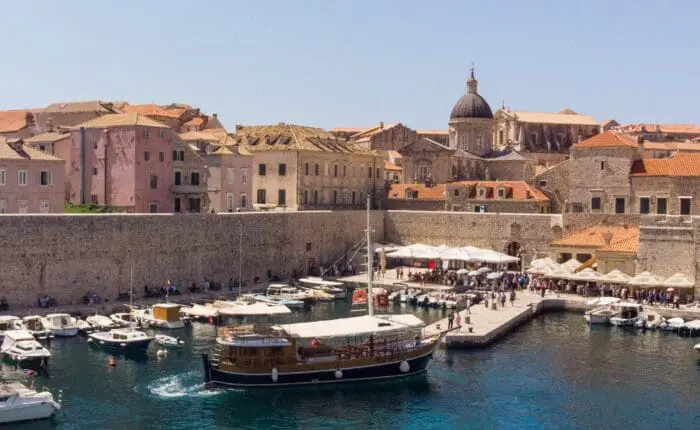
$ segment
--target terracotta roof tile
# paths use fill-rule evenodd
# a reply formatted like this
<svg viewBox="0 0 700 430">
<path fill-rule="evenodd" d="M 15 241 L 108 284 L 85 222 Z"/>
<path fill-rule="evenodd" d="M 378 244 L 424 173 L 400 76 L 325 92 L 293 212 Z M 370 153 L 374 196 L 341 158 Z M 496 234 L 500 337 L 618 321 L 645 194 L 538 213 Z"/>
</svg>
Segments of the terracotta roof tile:
<svg viewBox="0 0 700 430">
<path fill-rule="evenodd" d="M 602 133 L 601 133 L 594 136 L 574 145 L 573 148 L 577 149 L 580 148 L 636 148 L 638 145 L 635 138 L 627 135 L 617 133 L 613 131 L 607 131 Z"/>
<path fill-rule="evenodd" d="M 638 160 L 633 163 L 630 174 L 632 176 L 664 176 L 687 177 L 700 177 L 700 153 L 686 152 L 684 153 L 676 153 L 673 157 L 664 159 L 648 159 Z"/>
<path fill-rule="evenodd" d="M 419 136 L 426 135 L 434 135 L 447 136 L 449 135 L 449 131 L 445 130 L 417 130 L 416 132 Z"/>
<path fill-rule="evenodd" d="M 572 111 L 565 110 L 559 113 L 526 112 L 521 111 L 513 112 L 517 118 L 518 121 L 528 123 L 558 124 L 587 125 L 600 125 L 592 116 L 588 115 L 578 114 Z"/>
<path fill-rule="evenodd" d="M 523 181 L 463 181 L 448 183 L 447 188 L 448 192 L 460 187 L 462 188 L 467 187 L 470 191 L 470 198 L 477 199 L 476 191 L 480 187 L 485 187 L 487 190 L 487 199 L 492 199 L 496 190 L 500 187 L 504 187 L 506 190 L 505 200 L 528 201 L 549 201 L 550 199 L 542 192 Z"/>
<path fill-rule="evenodd" d="M 27 110 L 7 110 L 5 111 L 0 111 L 0 133 L 5 132 L 16 132 L 28 126 L 30 122 L 28 121 L 33 118 L 33 114 Z"/>
<path fill-rule="evenodd" d="M 623 125 L 613 128 L 617 131 L 625 133 L 645 133 L 643 132 L 654 133 L 683 134 L 695 134 L 700 135 L 700 127 L 693 124 L 663 124 L 641 123 L 636 124 L 631 124 Z"/>
<path fill-rule="evenodd" d="M 73 129 L 86 128 L 102 128 L 128 126 L 140 126 L 164 128 L 171 128 L 166 125 L 149 118 L 148 116 L 135 112 L 126 113 L 105 115 L 98 117 L 73 127 Z"/>
<path fill-rule="evenodd" d="M 639 226 L 609 226 L 597 225 L 575 232 L 567 237 L 551 242 L 552 246 L 580 247 L 604 250 L 608 252 L 634 252 L 638 249 L 639 237 Z M 610 243 L 606 245 L 605 235 L 611 234 Z"/>
<path fill-rule="evenodd" d="M 438 184 L 428 187 L 424 184 L 392 184 L 388 193 L 388 199 L 406 199 L 406 190 L 416 191 L 418 194 L 416 198 L 412 198 L 408 200 L 421 200 L 444 201 L 445 199 L 446 188 L 445 184 Z"/>
<path fill-rule="evenodd" d="M 54 132 L 46 132 L 23 140 L 28 143 L 51 143 L 59 141 L 70 137 L 70 133 Z"/>
<path fill-rule="evenodd" d="M 396 171 L 400 171 L 404 170 L 399 166 L 390 162 L 386 160 L 384 162 L 384 168 L 385 170 Z"/>
<path fill-rule="evenodd" d="M 63 161 L 62 159 L 33 148 L 30 146 L 22 143 L 24 142 L 20 139 L 8 139 L 0 135 L 0 160 L 32 160 L 55 161 Z"/>
<path fill-rule="evenodd" d="M 342 128 L 334 128 L 330 130 L 331 133 L 335 132 L 344 133 L 358 133 L 366 131 L 370 129 L 371 128 L 344 128 L 340 127 Z"/>
<path fill-rule="evenodd" d="M 352 135 L 351 138 L 353 140 L 369 137 L 400 125 L 400 123 L 394 123 L 387 125 L 381 124 L 375 127 L 371 128 L 359 133 Z"/>
<path fill-rule="evenodd" d="M 146 116 L 153 117 L 171 118 L 178 119 L 187 112 L 187 108 L 182 108 L 166 109 L 154 104 L 128 105 L 128 104 L 122 107 L 122 112 L 135 112 Z"/>
<path fill-rule="evenodd" d="M 183 124 L 183 126 L 202 126 L 204 123 L 205 122 L 203 118 L 199 117 L 195 117 L 188 121 Z"/>
<path fill-rule="evenodd" d="M 121 103 L 108 102 L 97 100 L 93 100 L 91 101 L 61 102 L 52 104 L 41 111 L 45 113 L 66 113 L 89 112 L 95 112 L 104 114 L 115 113 L 113 106 Z"/>
</svg>

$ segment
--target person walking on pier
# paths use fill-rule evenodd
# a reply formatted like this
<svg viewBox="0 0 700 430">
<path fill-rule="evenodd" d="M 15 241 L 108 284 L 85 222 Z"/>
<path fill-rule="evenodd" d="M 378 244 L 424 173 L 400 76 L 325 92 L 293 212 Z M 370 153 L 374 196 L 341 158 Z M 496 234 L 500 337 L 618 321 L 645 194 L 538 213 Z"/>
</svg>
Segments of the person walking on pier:
<svg viewBox="0 0 700 430">
<path fill-rule="evenodd" d="M 471 300 L 472 299 L 468 298 L 466 300 L 466 314 L 469 315 L 470 315 Z"/>
<path fill-rule="evenodd" d="M 460 313 L 457 313 L 455 318 L 456 324 L 457 327 L 461 327 L 461 318 L 459 314 Z"/>
<path fill-rule="evenodd" d="M 448 314 L 448 330 L 453 328 L 454 316 L 454 314 L 452 310 L 450 310 Z"/>
<path fill-rule="evenodd" d="M 515 297 L 516 295 L 515 290 L 512 290 L 510 293 L 509 299 L 512 307 L 514 306 L 514 302 L 516 297 Z"/>
</svg>

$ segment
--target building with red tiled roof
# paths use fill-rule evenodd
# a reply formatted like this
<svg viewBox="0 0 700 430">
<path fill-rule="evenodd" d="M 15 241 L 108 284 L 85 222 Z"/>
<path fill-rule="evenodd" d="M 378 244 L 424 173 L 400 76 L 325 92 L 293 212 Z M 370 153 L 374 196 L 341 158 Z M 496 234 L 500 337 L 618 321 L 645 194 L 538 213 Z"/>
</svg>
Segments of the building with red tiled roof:
<svg viewBox="0 0 700 430">
<path fill-rule="evenodd" d="M 550 245 L 553 258 L 561 262 L 574 258 L 583 263 L 593 258 L 597 261 L 599 273 L 607 273 L 615 268 L 631 275 L 635 274 L 635 260 L 639 247 L 640 230 L 638 226 L 618 225 L 596 225 L 572 233 L 560 239 L 553 241 Z"/>
<path fill-rule="evenodd" d="M 24 138 L 29 137 L 34 133 L 35 118 L 33 113 L 28 110 L 8 110 L 4 111 L 0 111 L 0 136 L 11 138 Z"/>
<path fill-rule="evenodd" d="M 384 166 L 385 178 L 387 182 L 390 182 L 398 184 L 403 182 L 403 169 L 402 167 L 387 160 L 384 160 Z"/>
<path fill-rule="evenodd" d="M 639 123 L 617 126 L 612 129 L 618 132 L 628 134 L 635 137 L 642 137 L 648 141 L 662 141 L 670 139 L 679 140 L 694 139 L 700 137 L 700 127 L 693 124 L 664 124 Z"/>
<path fill-rule="evenodd" d="M 522 181 L 461 181 L 446 184 L 446 210 L 452 211 L 475 212 L 522 213 L 550 213 L 550 199 L 541 191 Z"/>
<path fill-rule="evenodd" d="M 398 210 L 414 210 L 445 211 L 445 202 L 446 184 L 432 184 L 428 182 L 425 183 L 394 183 L 390 185 L 387 195 L 387 208 Z"/>
</svg>

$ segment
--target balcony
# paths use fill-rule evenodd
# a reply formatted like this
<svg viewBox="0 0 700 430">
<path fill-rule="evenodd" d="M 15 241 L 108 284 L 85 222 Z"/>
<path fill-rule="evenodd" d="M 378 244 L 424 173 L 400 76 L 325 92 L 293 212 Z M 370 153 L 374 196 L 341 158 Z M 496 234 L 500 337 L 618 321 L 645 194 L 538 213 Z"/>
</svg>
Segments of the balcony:
<svg viewBox="0 0 700 430">
<path fill-rule="evenodd" d="M 179 185 L 172 185 L 172 194 L 203 194 L 207 192 L 207 186 L 203 184 L 197 185 L 186 185 L 183 184 Z"/>
</svg>

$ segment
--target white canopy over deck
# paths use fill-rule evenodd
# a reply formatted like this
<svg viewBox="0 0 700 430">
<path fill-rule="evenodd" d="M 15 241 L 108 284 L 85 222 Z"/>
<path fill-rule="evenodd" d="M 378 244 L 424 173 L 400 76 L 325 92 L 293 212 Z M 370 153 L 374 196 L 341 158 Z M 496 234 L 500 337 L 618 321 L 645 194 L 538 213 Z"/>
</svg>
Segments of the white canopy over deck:
<svg viewBox="0 0 700 430">
<path fill-rule="evenodd" d="M 288 314 L 292 311 L 287 307 L 280 304 L 265 303 L 261 302 L 237 301 L 215 301 L 213 306 L 218 308 L 219 314 L 226 316 L 254 316 L 273 315 Z"/>
<path fill-rule="evenodd" d="M 299 279 L 299 282 L 310 285 L 319 286 L 336 287 L 343 286 L 342 282 L 331 281 L 325 280 L 320 277 L 308 277 Z"/>
<path fill-rule="evenodd" d="M 320 321 L 280 325 L 273 328 L 282 330 L 291 336 L 299 339 L 328 338 L 339 338 L 353 336 L 368 336 L 372 334 L 388 334 L 394 331 L 401 331 L 409 329 L 418 329 L 424 327 L 424 322 L 413 314 L 398 314 L 394 315 L 374 316 L 369 315 Z"/>
<path fill-rule="evenodd" d="M 205 306 L 193 303 L 191 307 L 182 307 L 180 310 L 181 313 L 191 316 L 208 318 L 211 317 L 213 318 L 219 315 L 219 309 L 215 308 L 211 306 Z"/>
</svg>

